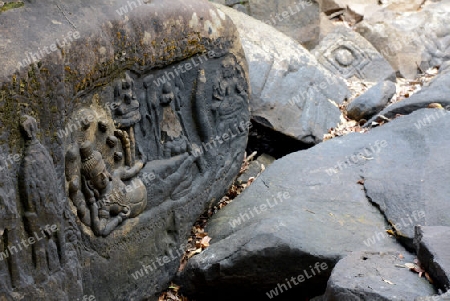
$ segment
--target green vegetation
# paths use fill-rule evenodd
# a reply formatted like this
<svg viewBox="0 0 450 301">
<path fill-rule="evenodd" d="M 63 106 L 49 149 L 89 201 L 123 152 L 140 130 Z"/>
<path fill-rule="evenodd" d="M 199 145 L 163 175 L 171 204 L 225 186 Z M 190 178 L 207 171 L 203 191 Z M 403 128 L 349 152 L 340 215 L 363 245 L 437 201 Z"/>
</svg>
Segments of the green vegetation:
<svg viewBox="0 0 450 301">
<path fill-rule="evenodd" d="M 21 2 L 12 2 L 6 3 L 2 6 L 0 8 L 0 15 L 3 11 L 4 12 L 11 9 L 19 8 L 24 6 L 24 2 L 20 1 Z"/>
</svg>

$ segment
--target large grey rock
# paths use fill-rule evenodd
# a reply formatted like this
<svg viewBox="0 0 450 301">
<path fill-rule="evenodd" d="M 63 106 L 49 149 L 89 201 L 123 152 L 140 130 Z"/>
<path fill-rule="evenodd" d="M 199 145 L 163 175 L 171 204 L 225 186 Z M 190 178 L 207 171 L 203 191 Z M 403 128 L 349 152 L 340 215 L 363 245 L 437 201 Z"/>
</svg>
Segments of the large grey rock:
<svg viewBox="0 0 450 301">
<path fill-rule="evenodd" d="M 440 65 L 450 59 L 450 24 L 448 21 L 450 18 L 450 3 L 447 1 L 441 1 L 425 6 L 422 10 L 412 13 L 401 13 L 386 9 L 378 11 L 370 16 L 366 16 L 364 20 L 356 26 L 355 30 L 368 40 L 390 63 L 396 72 L 405 78 L 412 79 L 418 74 L 419 68 L 424 71 L 431 67 Z"/>
<path fill-rule="evenodd" d="M 380 154 L 383 164 L 373 165 L 364 173 L 366 194 L 371 201 L 378 206 L 392 225 L 400 241 L 410 248 L 413 249 L 414 225 L 418 224 L 431 226 L 435 225 L 450 226 L 450 218 L 444 213 L 450 205 L 446 197 L 450 192 L 450 188 L 445 183 L 450 180 L 447 172 L 450 168 L 450 161 L 440 154 L 448 142 L 443 130 L 450 125 L 450 116 L 442 115 L 438 109 L 423 109 L 398 119 L 382 127 L 389 126 L 386 131 L 392 130 L 392 135 L 388 142 L 396 150 Z M 423 127 L 418 127 L 417 124 L 428 118 L 432 114 L 438 114 L 443 116 Z M 394 161 L 396 165 L 389 165 Z"/>
<path fill-rule="evenodd" d="M 244 14 L 220 5 L 221 10 L 231 17 L 238 29 L 249 66 L 249 72 L 252 90 L 251 107 L 252 118 L 258 123 L 308 144 L 313 144 L 322 141 L 323 135 L 327 133 L 329 128 L 334 127 L 340 122 L 340 112 L 337 105 L 342 103 L 349 95 L 349 91 L 344 82 L 323 68 L 309 52 L 295 41 L 267 25 Z"/>
<path fill-rule="evenodd" d="M 354 77 L 360 81 L 375 82 L 388 79 L 395 80 L 395 73 L 391 66 L 375 48 L 366 40 L 354 31 L 343 26 L 337 26 L 334 30 L 321 40 L 320 44 L 315 48 L 311 52 L 323 66 L 335 74 L 346 78 L 350 78 Z"/>
<path fill-rule="evenodd" d="M 416 229 L 415 242 L 417 255 L 422 267 L 425 269 L 436 282 L 436 286 L 444 291 L 448 291 L 450 288 L 450 256 L 448 252 L 449 251 L 450 237 L 450 227 L 440 226 L 417 226 Z"/>
<path fill-rule="evenodd" d="M 309 49 L 313 48 L 318 43 L 320 30 L 319 5 L 316 0 L 302 0 L 298 1 L 290 0 L 280 0 L 276 1 L 266 0 L 246 0 L 242 1 L 236 0 L 210 0 L 221 5 L 226 5 L 251 16 L 258 20 L 270 25 L 297 41 L 305 47 Z"/>
<path fill-rule="evenodd" d="M 73 1 L 31 1 L 8 3 L 0 8 L 0 112 L 0 300 L 93 300 L 157 300 L 158 293 L 166 288 L 175 274 L 193 224 L 200 214 L 223 196 L 239 171 L 247 142 L 249 118 L 249 90 L 248 69 L 236 29 L 227 16 L 205 1 L 136 1 L 93 2 L 77 0 Z"/>
<path fill-rule="evenodd" d="M 314 0 L 303 0 L 299 1 L 291 0 L 281 0 L 277 1 L 265 0 L 249 0 L 250 12 L 251 16 L 274 27 L 285 34 L 298 42 L 308 49 L 312 49 L 318 43 L 320 22 L 319 13 L 320 13 L 319 4 Z"/>
<path fill-rule="evenodd" d="M 399 258 L 400 253 L 382 253 L 356 252 L 339 261 L 335 267 L 328 282 L 326 293 L 321 300 L 324 301 L 368 301 L 375 300 L 386 301 L 397 300 L 406 301 L 413 300 L 417 297 L 435 293 L 433 286 L 428 281 L 425 277 L 419 277 L 403 265 L 414 261 L 413 255 L 402 253 L 403 258 Z"/>
<path fill-rule="evenodd" d="M 281 283 L 318 262 L 325 262 L 330 266 L 353 251 L 402 251 L 393 239 L 386 234 L 386 228 L 395 231 L 400 241 L 412 249 L 415 225 L 450 225 L 450 220 L 447 213 L 449 189 L 450 161 L 445 154 L 450 142 L 450 132 L 443 130 L 450 126 L 450 118 L 443 118 L 419 131 L 413 124 L 428 115 L 429 109 L 421 110 L 363 134 L 352 134 L 327 141 L 305 151 L 294 153 L 275 161 L 254 183 L 229 205 L 222 210 L 210 221 L 207 231 L 212 240 L 209 249 L 191 259 L 181 277 L 185 291 L 228 296 L 228 289 L 232 287 L 237 291 L 248 290 L 259 292 L 261 296 Z M 296 286 L 292 291 L 296 298 L 319 294 L 324 288 L 326 277 L 315 277 L 303 285 Z"/>
<path fill-rule="evenodd" d="M 396 92 L 396 88 L 395 84 L 391 81 L 385 81 L 379 83 L 371 88 L 362 95 L 353 100 L 346 108 L 347 113 L 347 117 L 358 121 L 362 119 L 368 119 L 383 109 Z"/>
</svg>

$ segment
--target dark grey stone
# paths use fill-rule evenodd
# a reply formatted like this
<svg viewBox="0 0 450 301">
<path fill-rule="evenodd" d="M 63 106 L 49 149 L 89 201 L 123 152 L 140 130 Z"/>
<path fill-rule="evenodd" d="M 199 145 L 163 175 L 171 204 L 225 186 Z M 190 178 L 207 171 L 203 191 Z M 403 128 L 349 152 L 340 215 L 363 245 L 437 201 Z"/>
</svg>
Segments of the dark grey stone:
<svg viewBox="0 0 450 301">
<path fill-rule="evenodd" d="M 249 90 L 248 68 L 236 29 L 228 17 L 206 2 L 173 0 L 169 6 L 165 1 L 111 1 L 107 3 L 76 1 L 27 2 L 1 7 L 0 56 L 3 65 L 0 71 L 0 237 L 0 259 L 0 298 L 23 300 L 80 300 L 92 296 L 97 300 L 158 300 L 157 294 L 165 289 L 177 271 L 192 225 L 202 212 L 219 201 L 239 173 L 248 137 L 249 117 Z M 36 235 L 40 237 L 28 247 L 21 245 L 23 240 Z"/>
<path fill-rule="evenodd" d="M 353 100 L 347 107 L 347 117 L 358 121 L 362 119 L 368 119 L 383 109 L 396 92 L 396 88 L 395 84 L 391 81 L 385 81 L 379 83 L 371 88 L 362 95 Z"/>
<path fill-rule="evenodd" d="M 413 124 L 422 119 L 432 110 L 424 109 L 362 134 L 352 134 L 327 141 L 307 150 L 291 154 L 276 161 L 246 190 L 230 204 L 213 217 L 206 230 L 212 239 L 211 246 L 202 253 L 192 258 L 180 278 L 186 291 L 200 295 L 230 295 L 230 288 L 257 292 L 262 296 L 287 278 L 294 276 L 316 262 L 326 261 L 331 268 L 340 259 L 354 251 L 366 251 L 375 252 L 394 251 L 405 252 L 385 230 L 391 230 L 402 244 L 413 250 L 414 226 L 419 225 L 449 225 L 447 197 L 450 193 L 450 159 L 444 155 L 450 146 L 450 132 L 443 130 L 450 126 L 450 118 L 441 118 L 429 126 L 419 130 Z M 306 297 L 305 292 L 318 295 L 323 292 L 327 277 L 317 277 L 295 290 L 295 298 Z M 422 295 L 429 294 L 428 288 Z"/>
<path fill-rule="evenodd" d="M 427 296 L 419 297 L 415 298 L 414 301 L 450 301 L 450 292 L 447 292 L 443 294 L 436 294 L 431 296 Z"/>
<path fill-rule="evenodd" d="M 450 95 L 450 69 L 444 69 L 427 85 L 425 86 L 419 91 L 410 97 L 387 107 L 372 118 L 365 124 L 366 127 L 372 125 L 375 121 L 380 120 L 380 115 L 390 119 L 396 117 L 398 114 L 403 115 L 407 115 L 422 108 L 427 108 L 432 103 L 439 103 L 443 108 L 450 109 L 450 100 L 447 95 Z M 445 116 L 446 112 L 442 110 L 440 111 L 435 111 L 435 116 L 431 114 L 422 120 L 418 121 L 418 127 L 426 126 L 441 116 Z"/>
<path fill-rule="evenodd" d="M 450 255 L 448 254 L 450 241 L 450 227 L 440 226 L 416 226 L 415 241 L 417 256 L 422 266 L 434 280 L 437 286 L 443 291 L 448 291 L 450 287 Z"/>
<path fill-rule="evenodd" d="M 338 262 L 334 268 L 327 285 L 326 294 L 322 297 L 322 301 L 351 301 L 372 300 L 383 301 L 400 300 L 404 301 L 413 300 L 418 296 L 431 295 L 435 292 L 433 287 L 424 276 L 419 278 L 415 273 L 406 268 L 403 264 L 413 262 L 414 256 L 406 253 L 402 253 L 403 259 L 399 258 L 400 253 L 396 252 L 370 253 L 372 252 L 357 252 L 344 258 Z"/>
<path fill-rule="evenodd" d="M 275 158 L 271 157 L 272 156 L 265 154 L 260 155 L 256 160 L 250 162 L 248 168 L 243 174 L 238 177 L 236 181 L 238 184 L 247 183 L 248 181 L 251 177 L 256 178 L 262 171 L 263 165 L 265 169 L 266 168 L 275 161 Z"/>
<path fill-rule="evenodd" d="M 315 47 L 319 41 L 320 27 L 320 10 L 318 1 L 314 0 L 302 0 L 298 1 L 294 0 L 281 0 L 277 1 L 267 0 L 249 0 L 249 5 L 250 15 L 255 18 L 274 27 L 295 40 L 306 48 L 311 49 Z"/>
</svg>

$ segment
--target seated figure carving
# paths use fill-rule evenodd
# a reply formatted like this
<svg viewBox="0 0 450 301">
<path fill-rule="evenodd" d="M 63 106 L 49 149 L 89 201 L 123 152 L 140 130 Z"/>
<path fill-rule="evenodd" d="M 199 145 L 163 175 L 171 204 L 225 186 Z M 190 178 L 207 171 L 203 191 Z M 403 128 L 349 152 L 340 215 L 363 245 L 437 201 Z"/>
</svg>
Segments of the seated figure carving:
<svg viewBox="0 0 450 301">
<path fill-rule="evenodd" d="M 226 58 L 222 63 L 221 68 L 222 66 L 221 72 L 213 87 L 213 98 L 217 101 L 213 104 L 212 108 L 214 115 L 217 121 L 221 122 L 227 119 L 235 118 L 237 112 L 243 109 L 247 93 L 242 85 L 239 81 L 237 76 L 239 71 L 236 64 L 232 58 Z"/>
<path fill-rule="evenodd" d="M 109 235 L 114 229 L 126 219 L 135 217 L 144 211 L 147 204 L 147 192 L 145 187 L 140 179 L 133 179 L 132 184 L 127 186 L 123 181 L 134 177 L 143 168 L 143 163 L 139 161 L 131 168 L 120 168 L 116 170 L 111 175 L 107 170 L 103 159 L 101 153 L 95 150 L 91 142 L 85 142 L 80 146 L 82 186 L 82 191 L 89 207 L 91 220 L 91 227 L 95 234 L 105 236 Z"/>
</svg>

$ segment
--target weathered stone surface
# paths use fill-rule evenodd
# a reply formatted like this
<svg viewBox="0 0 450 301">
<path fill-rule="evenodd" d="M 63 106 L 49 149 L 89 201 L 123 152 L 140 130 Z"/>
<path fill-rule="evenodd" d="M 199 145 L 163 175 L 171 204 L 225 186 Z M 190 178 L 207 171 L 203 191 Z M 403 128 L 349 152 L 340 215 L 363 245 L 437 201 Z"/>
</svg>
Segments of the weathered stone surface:
<svg viewBox="0 0 450 301">
<path fill-rule="evenodd" d="M 407 115 L 421 108 L 427 108 L 430 104 L 437 103 L 441 104 L 442 107 L 448 109 L 450 105 L 450 101 L 448 97 L 450 93 L 450 69 L 442 69 L 440 73 L 430 82 L 426 85 L 422 87 L 422 89 L 410 97 L 387 107 L 367 122 L 365 126 L 371 126 L 375 121 L 379 119 L 379 116 L 383 116 L 387 118 L 394 118 L 398 114 L 403 115 Z M 418 121 L 416 126 L 419 128 L 426 126 L 435 120 L 446 115 L 446 111 L 442 110 L 437 110 L 432 114 L 428 114 L 426 118 Z"/>
<path fill-rule="evenodd" d="M 366 17 L 362 22 L 357 25 L 355 29 L 371 43 L 389 62 L 397 73 L 406 78 L 412 79 L 418 74 L 419 69 L 426 70 L 431 67 L 440 65 L 444 62 L 450 59 L 450 24 L 448 21 L 450 17 L 450 4 L 446 0 L 424 6 L 419 12 L 411 13 L 401 13 L 392 11 L 386 8 Z"/>
<path fill-rule="evenodd" d="M 432 295 L 434 292 L 433 286 L 427 281 L 425 277 L 419 277 L 408 269 L 398 267 L 408 263 L 413 262 L 414 256 L 406 253 L 402 253 L 403 259 L 399 258 L 399 253 L 390 252 L 384 253 L 356 252 L 344 258 L 337 263 L 328 282 L 326 293 L 320 300 L 325 301 L 349 301 L 372 300 L 388 301 L 393 300 L 414 300 L 414 298 L 428 294 Z"/>
<path fill-rule="evenodd" d="M 165 288 L 177 270 L 192 224 L 202 212 L 222 196 L 239 171 L 247 141 L 249 120 L 249 98 L 248 69 L 236 29 L 228 17 L 206 2 L 173 0 L 169 6 L 166 1 L 155 0 L 150 3 L 114 0 L 107 3 L 77 1 L 49 3 L 29 1 L 1 12 L 0 55 L 2 66 L 0 73 L 0 220 L 0 256 L 7 258 L 0 262 L 0 294 L 19 300 L 80 300 L 85 296 L 93 296 L 98 300 L 157 300 L 156 294 Z"/>
<path fill-rule="evenodd" d="M 383 109 L 396 92 L 396 88 L 395 84 L 391 81 L 385 81 L 379 83 L 371 88 L 362 95 L 353 100 L 347 107 L 347 116 L 350 118 L 358 121 L 362 119 L 368 119 Z"/>
<path fill-rule="evenodd" d="M 415 233 L 415 243 L 417 255 L 422 267 L 427 271 L 434 280 L 437 286 L 443 291 L 448 291 L 450 287 L 450 256 L 448 252 L 450 248 L 450 227 L 440 226 L 417 226 Z"/>
<path fill-rule="evenodd" d="M 246 0 L 242 1 L 236 0 L 210 0 L 213 2 L 231 7 L 237 10 L 245 13 L 261 21 L 274 27 L 278 30 L 302 44 L 306 48 L 311 49 L 318 43 L 320 30 L 319 5 L 315 0 L 302 0 L 298 1 L 292 0 L 280 0 L 276 1 L 266 0 Z"/>
<path fill-rule="evenodd" d="M 298 43 L 271 27 L 243 14 L 220 5 L 220 9 L 230 16 L 237 26 L 249 65 L 249 72 L 252 90 L 251 107 L 252 118 L 258 123 L 308 144 L 313 144 L 322 141 L 323 135 L 327 133 L 329 128 L 334 127 L 340 120 L 340 112 L 337 105 L 342 103 L 349 95 L 349 91 L 344 82 L 320 66 L 312 55 Z"/>
<path fill-rule="evenodd" d="M 411 114 L 397 119 L 380 128 L 389 127 L 384 131 L 392 131 L 392 135 L 388 141 L 396 151 L 382 152 L 380 156 L 383 164 L 373 165 L 364 174 L 366 193 L 370 200 L 378 206 L 392 225 L 400 241 L 410 248 L 413 248 L 414 229 L 413 225 L 425 225 L 430 226 L 435 225 L 450 226 L 450 221 L 446 212 L 449 205 L 445 196 L 450 193 L 450 189 L 446 183 L 449 179 L 450 161 L 440 154 L 446 148 L 449 141 L 444 129 L 450 125 L 450 117 L 441 114 L 439 109 L 422 109 Z M 416 125 L 428 119 L 431 114 L 439 114 L 443 118 L 438 118 L 422 127 Z M 389 164 L 395 162 L 394 166 Z"/>
<path fill-rule="evenodd" d="M 318 43 L 320 19 L 319 16 L 319 4 L 314 0 L 303 0 L 299 1 L 291 0 L 281 0 L 277 1 L 265 0 L 249 0 L 250 12 L 251 16 L 263 22 L 272 26 L 298 42 L 308 49 L 312 49 Z"/>
<path fill-rule="evenodd" d="M 366 251 L 375 252 L 396 251 L 405 252 L 385 230 L 391 230 L 402 243 L 413 249 L 414 226 L 419 225 L 450 225 L 446 208 L 448 208 L 450 161 L 445 154 L 450 142 L 450 132 L 443 130 L 450 126 L 450 118 L 442 118 L 419 131 L 413 124 L 424 117 L 432 110 L 424 109 L 393 121 L 364 134 L 352 134 L 327 141 L 305 151 L 294 153 L 275 161 L 246 191 L 212 218 L 207 229 L 212 245 L 202 253 L 192 258 L 181 277 L 187 292 L 201 292 L 202 297 L 209 294 L 230 295 L 232 290 L 255 291 L 262 297 L 267 291 L 318 262 L 324 261 L 331 267 L 341 258 L 353 251 Z M 319 295 L 324 289 L 326 277 L 314 277 L 303 285 L 296 286 L 292 291 L 294 298 L 305 297 L 305 291 Z M 431 294 L 427 287 L 423 295 Z"/>
<path fill-rule="evenodd" d="M 260 155 L 256 160 L 250 162 L 250 163 L 247 170 L 241 175 L 237 178 L 236 182 L 239 184 L 246 183 L 248 182 L 251 177 L 256 178 L 260 172 L 261 173 L 264 170 L 276 160 L 272 156 L 265 154 Z"/>
<path fill-rule="evenodd" d="M 351 21 L 359 21 L 368 13 L 370 14 L 372 11 L 380 9 L 379 1 L 375 0 L 359 0 L 355 1 L 349 0 L 319 0 L 320 7 L 321 11 L 328 15 L 339 12 L 342 12 L 344 20 Z M 359 20 L 354 20 L 356 16 Z"/>
<path fill-rule="evenodd" d="M 389 1 L 384 1 L 384 4 L 387 4 L 387 8 L 390 10 L 402 12 L 413 12 L 419 10 L 420 7 L 424 4 L 424 0 L 387 0 Z"/>
<path fill-rule="evenodd" d="M 388 79 L 395 80 L 395 72 L 389 64 L 372 45 L 357 33 L 349 29 L 342 26 L 338 26 L 324 38 L 317 47 L 312 50 L 311 52 L 323 66 L 332 72 L 345 78 L 350 78 L 354 77 L 363 81 L 374 82 Z"/>
<path fill-rule="evenodd" d="M 446 293 L 438 295 L 437 294 L 430 296 L 417 297 L 414 301 L 450 301 L 450 292 L 446 292 Z"/>
</svg>

